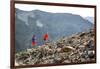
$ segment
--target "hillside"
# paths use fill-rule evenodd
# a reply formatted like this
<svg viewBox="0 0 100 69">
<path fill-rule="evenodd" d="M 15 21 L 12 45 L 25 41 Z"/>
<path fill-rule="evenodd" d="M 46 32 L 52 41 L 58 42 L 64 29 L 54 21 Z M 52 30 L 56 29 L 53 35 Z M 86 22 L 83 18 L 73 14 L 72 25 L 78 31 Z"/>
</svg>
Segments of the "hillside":
<svg viewBox="0 0 100 69">
<path fill-rule="evenodd" d="M 42 45 L 43 43 L 41 38 L 43 37 L 41 36 L 47 32 L 49 33 L 49 39 L 50 41 L 55 40 L 63 36 L 68 36 L 74 34 L 78 32 L 82 32 L 90 29 L 93 27 L 93 24 L 87 20 L 86 20 L 79 15 L 77 15 L 69 13 L 55 13 L 47 12 L 39 10 L 28 11 L 24 11 L 16 8 L 15 11 L 16 11 L 15 14 L 15 44 L 16 52 L 19 52 L 24 50 L 28 48 L 31 48 L 31 40 L 33 35 L 35 34 L 37 39 L 36 38 L 38 45 Z"/>
<path fill-rule="evenodd" d="M 82 32 L 72 35 L 65 37 L 59 38 L 58 40 L 51 42 L 49 42 L 41 46 L 37 46 L 33 48 L 27 49 L 24 51 L 16 53 L 15 59 L 17 64 L 20 65 L 25 65 L 40 64 L 50 64 L 65 63 L 74 63 L 89 62 L 95 61 L 95 47 L 94 36 L 94 32 L 93 30 L 89 30 L 91 31 Z"/>
</svg>

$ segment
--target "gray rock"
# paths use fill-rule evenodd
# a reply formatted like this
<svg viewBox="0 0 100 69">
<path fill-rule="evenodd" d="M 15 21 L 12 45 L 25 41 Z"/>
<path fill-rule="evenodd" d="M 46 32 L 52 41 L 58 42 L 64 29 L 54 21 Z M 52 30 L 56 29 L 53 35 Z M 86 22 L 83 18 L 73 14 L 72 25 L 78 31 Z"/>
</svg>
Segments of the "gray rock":
<svg viewBox="0 0 100 69">
<path fill-rule="evenodd" d="M 68 37 L 64 37 L 58 40 L 53 42 L 49 42 L 41 46 L 39 46 L 36 48 L 27 49 L 27 50 L 17 53 L 16 52 L 15 58 L 17 66 L 18 65 L 24 65 L 39 64 L 50 64 L 65 63 L 74 63 L 72 62 L 77 63 L 86 62 L 95 61 L 95 48 L 94 35 L 90 35 L 94 32 L 92 31 L 90 32 L 84 32 L 73 35 Z"/>
</svg>

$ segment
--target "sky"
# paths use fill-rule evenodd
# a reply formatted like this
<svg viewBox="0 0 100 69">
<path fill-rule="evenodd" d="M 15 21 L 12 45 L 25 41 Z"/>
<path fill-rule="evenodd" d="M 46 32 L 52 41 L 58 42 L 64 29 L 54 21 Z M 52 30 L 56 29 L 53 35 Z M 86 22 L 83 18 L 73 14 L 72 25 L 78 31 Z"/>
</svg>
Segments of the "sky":
<svg viewBox="0 0 100 69">
<path fill-rule="evenodd" d="M 21 10 L 29 11 L 36 10 L 40 10 L 48 12 L 57 13 L 70 13 L 78 15 L 81 15 L 83 17 L 89 17 L 87 16 L 91 17 L 94 17 L 94 9 L 92 8 L 84 8 L 72 7 L 68 7 L 54 6 L 40 5 L 36 5 L 22 4 L 15 4 L 15 8 L 17 8 Z"/>
</svg>

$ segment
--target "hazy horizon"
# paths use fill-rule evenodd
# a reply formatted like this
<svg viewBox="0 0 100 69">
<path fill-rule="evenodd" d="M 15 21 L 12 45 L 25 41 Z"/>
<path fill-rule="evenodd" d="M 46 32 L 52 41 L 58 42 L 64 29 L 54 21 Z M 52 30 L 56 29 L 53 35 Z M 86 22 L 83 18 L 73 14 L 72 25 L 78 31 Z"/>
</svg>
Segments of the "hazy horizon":
<svg viewBox="0 0 100 69">
<path fill-rule="evenodd" d="M 26 11 L 39 10 L 47 12 L 56 13 L 68 13 L 82 16 L 83 17 L 94 17 L 94 9 L 92 8 L 85 8 L 71 7 L 67 7 L 53 6 L 39 5 L 35 5 L 21 4 L 15 4 L 15 8 L 17 8 L 21 10 Z"/>
</svg>

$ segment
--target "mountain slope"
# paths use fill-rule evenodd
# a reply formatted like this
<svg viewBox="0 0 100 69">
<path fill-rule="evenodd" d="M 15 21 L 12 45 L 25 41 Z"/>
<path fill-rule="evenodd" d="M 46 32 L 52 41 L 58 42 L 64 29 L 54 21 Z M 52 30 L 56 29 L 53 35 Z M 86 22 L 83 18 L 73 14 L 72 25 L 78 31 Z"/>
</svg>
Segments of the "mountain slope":
<svg viewBox="0 0 100 69">
<path fill-rule="evenodd" d="M 29 11 L 25 11 L 17 9 L 16 8 L 15 23 L 15 31 L 16 33 L 15 38 L 15 42 L 16 52 L 21 51 L 25 49 L 33 47 L 31 46 L 31 42 L 32 36 L 34 34 L 36 35 L 36 39 L 38 44 L 36 45 L 42 45 L 43 43 L 42 37 L 44 33 L 45 34 L 47 31 L 49 34 L 49 40 L 52 41 L 57 39 L 63 36 L 68 36 L 78 32 L 80 32 L 91 29 L 93 25 L 93 24 L 86 20 L 81 17 L 82 16 L 66 13 L 54 13 L 46 12 L 38 10 Z"/>
<path fill-rule="evenodd" d="M 16 54 L 16 55 L 15 59 L 17 64 L 20 65 L 32 65 L 36 64 L 34 65 L 41 64 L 52 64 L 67 63 L 75 63 L 90 62 L 95 62 L 95 49 L 94 36 L 94 32 L 95 31 L 91 30 L 87 32 L 81 32 L 68 37 L 63 37 L 56 41 L 57 42 L 46 43 L 45 45 L 34 47 L 36 48 L 25 49 L 27 50 L 17 53 Z"/>
</svg>

